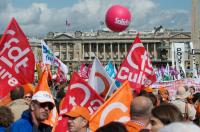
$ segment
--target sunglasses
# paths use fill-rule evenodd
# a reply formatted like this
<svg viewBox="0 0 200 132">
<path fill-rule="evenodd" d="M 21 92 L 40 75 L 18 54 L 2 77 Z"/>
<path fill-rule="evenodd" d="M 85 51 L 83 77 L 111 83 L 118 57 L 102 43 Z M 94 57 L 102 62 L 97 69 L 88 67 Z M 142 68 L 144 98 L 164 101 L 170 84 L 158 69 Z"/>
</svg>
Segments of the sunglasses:
<svg viewBox="0 0 200 132">
<path fill-rule="evenodd" d="M 30 99 L 32 97 L 30 96 L 24 96 L 25 99 Z"/>
<path fill-rule="evenodd" d="M 47 108 L 50 110 L 51 110 L 55 107 L 54 106 L 52 103 L 46 102 L 44 103 L 38 103 L 41 108 L 49 107 Z"/>
</svg>

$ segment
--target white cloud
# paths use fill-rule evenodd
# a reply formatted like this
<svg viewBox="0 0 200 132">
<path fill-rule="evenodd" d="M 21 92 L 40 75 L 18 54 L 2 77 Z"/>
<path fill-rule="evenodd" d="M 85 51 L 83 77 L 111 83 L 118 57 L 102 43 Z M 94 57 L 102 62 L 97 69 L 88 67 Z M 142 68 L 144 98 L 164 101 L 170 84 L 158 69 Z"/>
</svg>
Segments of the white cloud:
<svg viewBox="0 0 200 132">
<path fill-rule="evenodd" d="M 123 3 L 122 5 L 128 7 L 133 17 L 132 23 L 129 28 L 134 28 L 138 30 L 153 29 L 154 26 L 159 25 L 174 26 L 177 24 L 181 24 L 188 27 L 188 22 L 186 19 L 188 12 L 184 11 L 158 11 L 158 6 L 154 0 L 114 0 L 110 1 L 106 0 L 81 0 L 72 6 L 58 9 L 53 8 L 49 8 L 47 4 L 43 3 L 34 3 L 27 8 L 23 9 L 17 8 L 12 5 L 9 0 L 1 0 L 0 11 L 0 32 L 3 33 L 8 23 L 12 16 L 16 18 L 22 28 L 27 35 L 37 36 L 46 34 L 50 31 L 64 32 L 66 27 L 65 28 L 65 24 L 66 18 L 71 24 L 68 30 L 74 31 L 79 30 L 85 30 L 89 31 L 92 29 L 97 30 L 100 26 L 100 21 L 104 21 L 106 12 L 111 5 Z"/>
</svg>

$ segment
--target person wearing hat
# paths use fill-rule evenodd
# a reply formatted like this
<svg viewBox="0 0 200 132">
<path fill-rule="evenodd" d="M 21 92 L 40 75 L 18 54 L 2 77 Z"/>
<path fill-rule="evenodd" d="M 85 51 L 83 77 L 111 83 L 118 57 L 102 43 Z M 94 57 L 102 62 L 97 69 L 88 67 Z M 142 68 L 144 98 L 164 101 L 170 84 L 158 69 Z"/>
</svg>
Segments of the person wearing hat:
<svg viewBox="0 0 200 132">
<path fill-rule="evenodd" d="M 179 109 L 182 113 L 186 121 L 187 120 L 191 120 L 191 121 L 195 119 L 196 111 L 193 104 L 188 103 L 186 98 L 188 97 L 188 93 L 186 91 L 185 87 L 181 86 L 180 85 L 177 89 L 176 95 L 176 99 L 173 101 L 170 102 L 179 108 Z"/>
<path fill-rule="evenodd" d="M 88 110 L 87 109 L 87 108 L 79 106 L 76 106 L 72 108 L 72 110 L 64 114 L 64 116 L 67 116 L 68 118 L 68 128 L 69 132 L 87 132 L 91 131 L 89 129 L 89 124 L 90 114 Z"/>
<path fill-rule="evenodd" d="M 10 128 L 10 131 L 15 132 L 31 132 L 40 131 L 51 132 L 52 128 L 51 127 L 47 125 L 42 123 L 42 121 L 46 120 L 48 118 L 51 111 L 54 107 L 55 106 L 54 101 L 52 97 L 48 92 L 44 91 L 37 91 L 33 96 L 28 110 L 24 111 L 20 119 L 13 123 Z"/>
</svg>

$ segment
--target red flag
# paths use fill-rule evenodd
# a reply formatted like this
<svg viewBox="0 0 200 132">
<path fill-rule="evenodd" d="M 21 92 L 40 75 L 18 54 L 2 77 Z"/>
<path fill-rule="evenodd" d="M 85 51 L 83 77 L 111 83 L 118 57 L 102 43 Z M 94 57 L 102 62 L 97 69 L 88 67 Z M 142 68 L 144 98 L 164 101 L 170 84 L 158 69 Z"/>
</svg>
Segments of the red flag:
<svg viewBox="0 0 200 132">
<path fill-rule="evenodd" d="M 91 69 L 91 65 L 88 65 L 87 67 L 87 65 L 83 63 L 82 65 L 81 63 L 79 74 L 83 79 L 88 79 L 90 74 Z"/>
<path fill-rule="evenodd" d="M 60 68 L 57 69 L 56 78 L 56 82 L 58 83 L 63 82 L 67 82 L 67 77 L 66 79 L 65 75 Z"/>
<path fill-rule="evenodd" d="M 0 98 L 1 98 L 8 94 L 8 92 L 15 88 L 17 86 L 19 86 L 28 83 L 32 83 L 34 79 L 34 74 L 35 62 L 34 55 L 32 51 L 26 36 L 25 35 L 14 18 L 13 18 L 6 29 L 0 42 L 0 93 Z"/>
<path fill-rule="evenodd" d="M 98 108 L 98 107 L 102 105 L 104 101 L 96 92 L 95 90 L 91 88 L 87 82 L 86 82 L 79 76 L 77 72 L 74 72 L 71 79 L 68 91 L 66 93 L 65 100 L 63 101 L 60 113 L 60 120 L 59 120 L 57 128 L 56 127 L 55 131 L 61 131 L 66 132 L 67 127 L 66 122 L 68 121 L 64 118 L 62 118 L 62 114 L 63 114 L 68 111 L 69 111 L 74 107 L 72 106 L 79 105 L 85 107 L 89 110 L 90 114 L 93 114 Z"/>
<path fill-rule="evenodd" d="M 133 88 L 138 92 L 151 84 L 156 81 L 156 76 L 153 69 L 152 65 L 148 56 L 148 54 L 140 39 L 138 35 L 137 35 L 128 54 L 122 64 L 117 74 L 116 80 L 123 82 L 127 80 L 128 80 L 132 88 Z"/>
</svg>

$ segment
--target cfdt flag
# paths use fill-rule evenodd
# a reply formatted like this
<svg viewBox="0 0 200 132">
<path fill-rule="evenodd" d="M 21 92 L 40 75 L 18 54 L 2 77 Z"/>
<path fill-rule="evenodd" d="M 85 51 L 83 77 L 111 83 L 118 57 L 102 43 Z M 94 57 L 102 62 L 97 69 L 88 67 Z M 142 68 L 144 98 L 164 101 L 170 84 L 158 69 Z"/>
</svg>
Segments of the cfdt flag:
<svg viewBox="0 0 200 132">
<path fill-rule="evenodd" d="M 116 79 L 117 80 L 121 82 L 128 80 L 132 88 L 133 88 L 138 92 L 140 92 L 141 89 L 143 89 L 151 84 L 156 81 L 156 76 L 153 69 L 152 65 L 148 56 L 148 54 L 140 39 L 138 35 L 137 35 L 132 45 L 130 50 L 118 71 Z"/>
<path fill-rule="evenodd" d="M 4 33 L 2 38 L 0 42 L 0 99 L 3 97 L 10 91 L 17 86 L 25 84 L 30 82 L 32 83 L 34 79 L 34 74 L 35 62 L 34 55 L 32 51 L 26 36 L 20 28 L 17 22 L 13 17 Z"/>
</svg>

